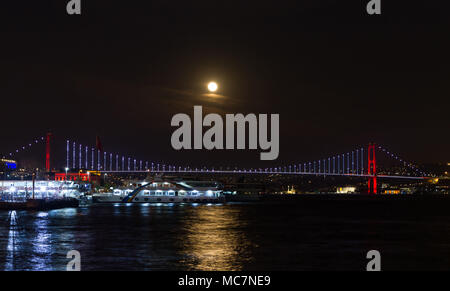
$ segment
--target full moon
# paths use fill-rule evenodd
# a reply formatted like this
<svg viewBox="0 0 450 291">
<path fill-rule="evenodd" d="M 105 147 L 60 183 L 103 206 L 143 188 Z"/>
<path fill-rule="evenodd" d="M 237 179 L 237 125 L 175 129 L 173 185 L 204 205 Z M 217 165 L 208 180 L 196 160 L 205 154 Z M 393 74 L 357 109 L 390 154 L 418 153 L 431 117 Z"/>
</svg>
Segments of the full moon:
<svg viewBox="0 0 450 291">
<path fill-rule="evenodd" d="M 210 82 L 208 85 L 208 89 L 210 92 L 214 92 L 217 91 L 218 87 L 217 83 L 213 82 Z"/>
</svg>

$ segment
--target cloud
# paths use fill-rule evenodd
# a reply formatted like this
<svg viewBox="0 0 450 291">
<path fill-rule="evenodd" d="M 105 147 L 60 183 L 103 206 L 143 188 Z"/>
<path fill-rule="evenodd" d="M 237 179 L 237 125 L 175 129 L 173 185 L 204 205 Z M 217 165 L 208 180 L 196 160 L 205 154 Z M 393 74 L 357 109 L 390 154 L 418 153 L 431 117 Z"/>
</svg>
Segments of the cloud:
<svg viewBox="0 0 450 291">
<path fill-rule="evenodd" d="M 188 90 L 182 90 L 170 88 L 161 88 L 166 98 L 169 105 L 174 106 L 181 111 L 191 110 L 194 105 L 202 105 L 207 111 L 211 111 L 217 113 L 222 113 L 233 112 L 235 107 L 241 103 L 239 99 L 224 95 L 215 93 L 199 93 L 194 91 Z"/>
</svg>

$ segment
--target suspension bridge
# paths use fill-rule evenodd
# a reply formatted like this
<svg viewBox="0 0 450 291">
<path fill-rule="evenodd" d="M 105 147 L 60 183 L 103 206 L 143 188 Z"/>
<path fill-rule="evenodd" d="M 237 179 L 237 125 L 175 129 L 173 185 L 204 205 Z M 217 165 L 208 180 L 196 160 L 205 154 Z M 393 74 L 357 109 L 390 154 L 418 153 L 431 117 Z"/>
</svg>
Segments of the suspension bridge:
<svg viewBox="0 0 450 291">
<path fill-rule="evenodd" d="M 76 170 L 94 171 L 98 173 L 111 174 L 140 173 L 180 174 L 195 173 L 205 175 L 209 174 L 270 175 L 309 175 L 359 177 L 368 179 L 368 193 L 377 193 L 377 179 L 402 179 L 421 180 L 428 179 L 430 175 L 425 174 L 420 168 L 413 163 L 409 162 L 382 146 L 371 143 L 364 147 L 356 147 L 347 152 L 331 155 L 320 159 L 276 167 L 264 168 L 231 168 L 201 166 L 197 167 L 162 164 L 154 161 L 148 161 L 136 158 L 128 155 L 104 151 L 97 137 L 97 144 L 93 146 L 87 146 L 72 140 L 66 140 L 65 147 L 66 158 L 65 165 L 66 172 Z M 34 139 L 28 144 L 18 148 L 4 157 L 12 158 L 38 144 L 45 143 L 45 167 L 47 172 L 51 172 L 51 146 L 52 134 L 48 132 L 46 136 Z M 377 172 L 377 159 L 378 153 L 394 161 L 405 169 L 401 174 L 383 174 Z"/>
</svg>

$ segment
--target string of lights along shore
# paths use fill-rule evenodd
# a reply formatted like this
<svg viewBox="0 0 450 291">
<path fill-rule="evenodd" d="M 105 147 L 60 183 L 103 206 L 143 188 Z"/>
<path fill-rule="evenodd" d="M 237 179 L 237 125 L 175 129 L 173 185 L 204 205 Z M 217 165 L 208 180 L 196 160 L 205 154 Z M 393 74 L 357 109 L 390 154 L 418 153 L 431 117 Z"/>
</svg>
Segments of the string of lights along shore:
<svg viewBox="0 0 450 291">
<path fill-rule="evenodd" d="M 200 166 L 196 167 L 176 165 L 169 165 L 152 161 L 146 161 L 127 155 L 116 153 L 107 152 L 97 147 L 89 146 L 84 146 L 73 141 L 67 140 L 66 145 L 66 169 L 73 169 L 82 169 L 83 165 L 86 170 L 106 172 L 217 172 L 264 173 L 316 174 L 331 175 L 344 175 L 367 176 L 376 174 L 376 165 L 370 165 L 369 151 L 363 147 L 359 147 L 351 151 L 345 153 L 333 155 L 325 158 L 304 162 L 284 166 L 265 168 L 231 168 L 226 166 L 212 167 Z M 425 176 L 427 175 L 414 164 L 406 161 L 397 155 L 391 152 L 382 146 L 377 146 L 377 149 L 388 157 L 397 161 L 405 167 L 410 169 L 416 176 Z M 373 149 L 373 156 L 375 153 L 375 149 Z"/>
</svg>

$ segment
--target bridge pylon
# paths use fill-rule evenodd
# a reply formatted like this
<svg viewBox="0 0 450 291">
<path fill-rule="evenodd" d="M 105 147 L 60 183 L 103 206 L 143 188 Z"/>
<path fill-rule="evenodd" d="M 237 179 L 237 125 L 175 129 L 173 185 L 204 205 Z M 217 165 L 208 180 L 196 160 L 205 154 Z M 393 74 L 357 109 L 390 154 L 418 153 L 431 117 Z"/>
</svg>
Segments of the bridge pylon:
<svg viewBox="0 0 450 291">
<path fill-rule="evenodd" d="M 371 194 L 377 194 L 377 182 L 376 161 L 376 154 L 375 156 L 376 147 L 375 143 L 369 143 L 368 148 L 368 175 L 372 175 L 368 178 L 368 193 Z"/>
<path fill-rule="evenodd" d="M 52 133 L 48 132 L 46 136 L 46 171 L 48 174 L 51 170 L 51 166 L 50 162 L 51 152 L 50 142 L 51 142 Z"/>
</svg>

